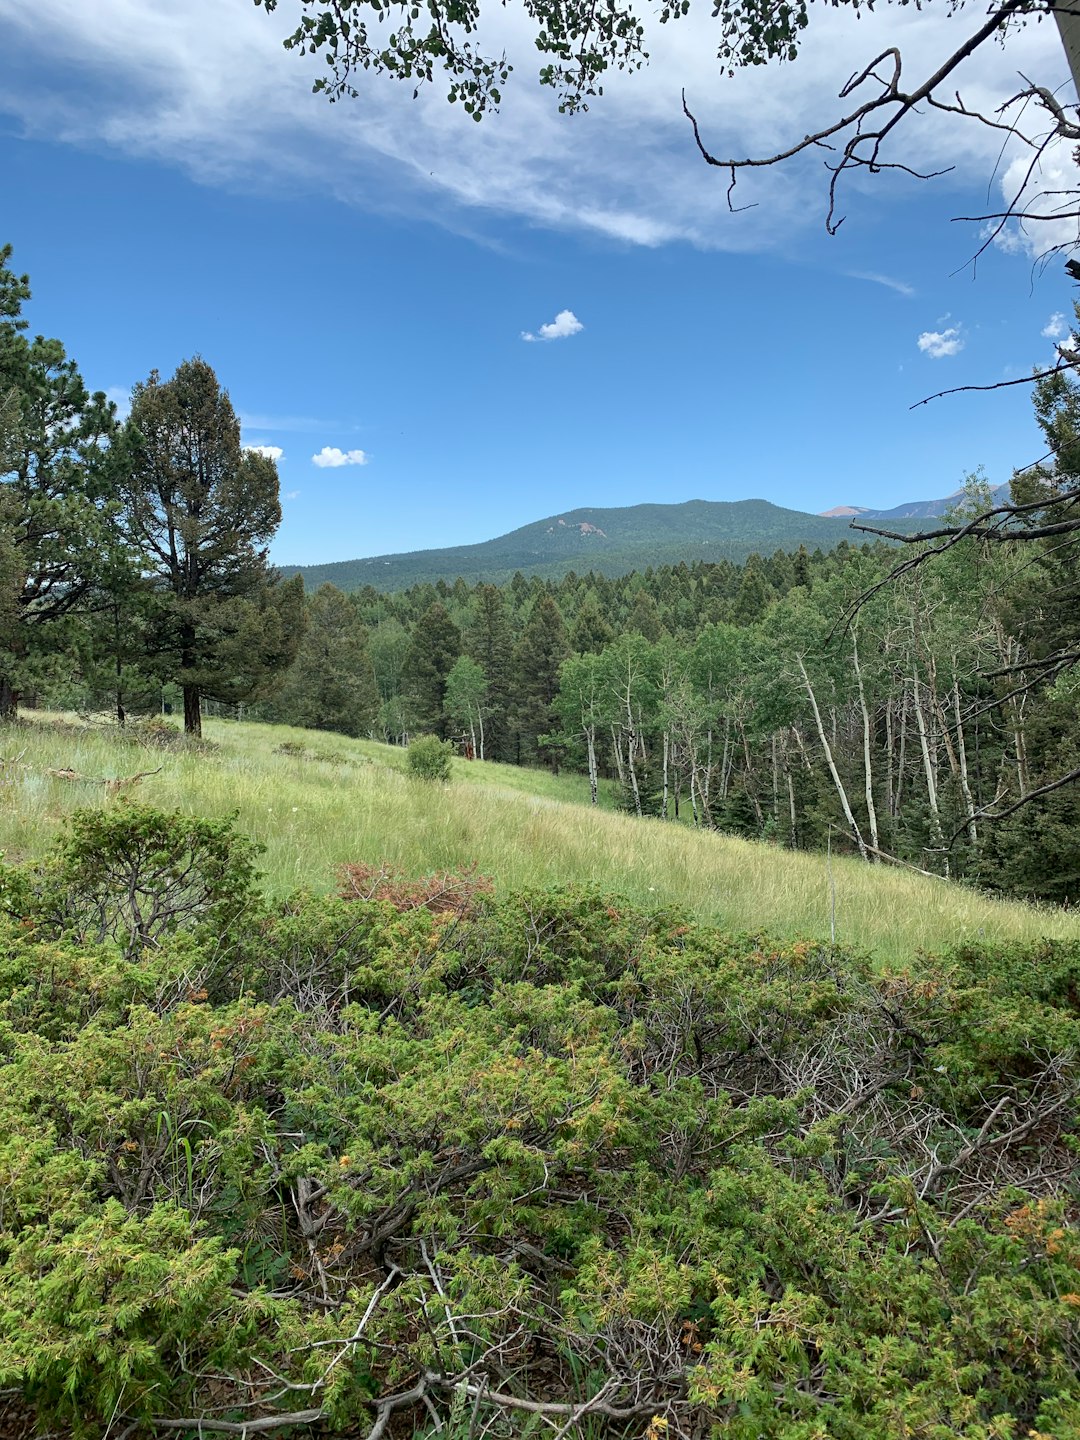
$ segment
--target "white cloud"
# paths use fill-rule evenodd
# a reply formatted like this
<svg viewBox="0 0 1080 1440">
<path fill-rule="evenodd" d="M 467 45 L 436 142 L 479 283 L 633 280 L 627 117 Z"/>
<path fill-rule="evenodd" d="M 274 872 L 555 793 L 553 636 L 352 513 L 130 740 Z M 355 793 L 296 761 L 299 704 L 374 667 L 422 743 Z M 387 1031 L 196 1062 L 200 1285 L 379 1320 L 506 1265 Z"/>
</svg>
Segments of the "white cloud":
<svg viewBox="0 0 1080 1440">
<path fill-rule="evenodd" d="M 567 338 L 582 331 L 584 327 L 571 310 L 559 311 L 554 320 L 540 326 L 537 333 L 522 331 L 521 338 L 527 342 L 546 341 Z"/>
<path fill-rule="evenodd" d="M 302 492 L 298 490 L 293 490 L 285 493 L 283 498 L 290 501 L 298 499 Z"/>
<path fill-rule="evenodd" d="M 890 289 L 906 297 L 913 297 L 916 293 L 915 288 L 908 283 L 880 273 L 870 272 L 853 271 L 849 273 L 850 278 L 871 282 Z"/>
<path fill-rule="evenodd" d="M 856 20 L 847 7 L 815 11 L 799 60 L 723 76 L 716 61 L 717 27 L 706 4 L 661 30 L 642 4 L 652 63 L 640 74 L 605 76 L 604 96 L 583 116 L 559 116 L 552 91 L 537 85 L 530 22 L 523 6 L 486 9 L 478 43 L 518 61 L 500 113 L 478 126 L 433 83 L 414 102 L 412 86 L 365 74 L 360 99 L 332 107 L 309 90 L 320 66 L 280 47 L 295 18 L 284 5 L 270 16 L 247 0 L 184 0 L 183 4 L 147 6 L 146 0 L 0 0 L 5 53 L 0 62 L 4 106 L 26 135 L 175 165 L 204 184 L 274 195 L 318 192 L 352 204 L 438 220 L 458 229 L 482 223 L 485 213 L 511 215 L 548 228 L 599 233 L 631 245 L 654 246 L 681 239 L 707 249 L 746 251 L 796 246 L 806 230 L 821 229 L 828 177 L 818 158 L 742 176 L 733 200 L 758 206 L 737 215 L 727 212 L 727 174 L 703 166 L 678 100 L 683 85 L 709 148 L 720 157 L 782 148 L 838 113 L 837 89 L 846 77 L 893 44 L 903 47 L 905 80 L 912 86 L 956 46 L 961 22 L 941 8 L 883 7 Z M 1018 69 L 1053 89 L 1067 72 L 1055 26 L 1032 23 L 1012 34 L 1006 47 L 984 46 L 956 77 L 965 103 L 987 114 L 1016 91 Z M 985 184 L 996 164 L 1001 132 L 932 112 L 911 117 L 890 156 L 922 171 L 955 166 L 949 185 Z M 865 177 L 855 177 L 842 200 L 857 213 Z M 904 194 L 886 173 L 872 183 L 882 197 Z"/>
<path fill-rule="evenodd" d="M 1065 334 L 1066 326 L 1064 312 L 1054 312 L 1040 333 L 1044 338 L 1057 339 Z"/>
<path fill-rule="evenodd" d="M 1038 259 L 1056 248 L 1075 249 L 1080 241 L 1074 192 L 1080 187 L 1080 171 L 1073 156 L 1074 144 L 1059 141 L 1050 144 L 1033 166 L 1029 156 L 1017 156 L 1003 171 L 1000 186 L 1004 206 L 1025 212 L 1026 219 L 1010 222 L 998 231 L 996 221 L 989 221 L 984 235 L 992 235 L 998 247 L 1006 252 Z"/>
<path fill-rule="evenodd" d="M 958 327 L 953 326 L 941 331 L 929 331 L 921 333 L 917 340 L 919 350 L 934 359 L 956 355 L 964 346 L 965 341 Z"/>
<path fill-rule="evenodd" d="M 283 449 L 277 446 L 260 444 L 252 444 L 243 446 L 245 451 L 252 453 L 258 454 L 275 462 L 280 461 L 283 457 Z"/>
<path fill-rule="evenodd" d="M 325 446 L 320 452 L 312 456 L 312 463 L 320 468 L 338 468 L 346 466 L 359 466 L 368 464 L 369 456 L 361 449 L 353 449 L 345 451 L 335 447 Z"/>
</svg>

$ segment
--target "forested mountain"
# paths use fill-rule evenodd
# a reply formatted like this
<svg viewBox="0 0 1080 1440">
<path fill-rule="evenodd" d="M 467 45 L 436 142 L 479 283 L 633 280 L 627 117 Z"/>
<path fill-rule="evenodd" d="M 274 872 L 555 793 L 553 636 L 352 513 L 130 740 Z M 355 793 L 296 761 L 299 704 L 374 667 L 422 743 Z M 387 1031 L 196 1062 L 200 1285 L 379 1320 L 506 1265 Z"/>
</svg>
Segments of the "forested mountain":
<svg viewBox="0 0 1080 1440">
<path fill-rule="evenodd" d="M 648 567 L 721 559 L 742 563 L 751 553 L 794 552 L 800 547 L 828 549 L 852 537 L 847 520 L 812 515 L 753 499 L 735 502 L 693 500 L 678 504 L 646 504 L 629 507 L 580 509 L 543 519 L 480 544 L 381 556 L 322 565 L 281 567 L 284 575 L 302 574 L 309 593 L 327 582 L 348 593 L 366 586 L 385 593 L 437 581 L 504 584 L 518 571 L 527 578 L 555 579 L 577 570 L 615 577 Z"/>
</svg>

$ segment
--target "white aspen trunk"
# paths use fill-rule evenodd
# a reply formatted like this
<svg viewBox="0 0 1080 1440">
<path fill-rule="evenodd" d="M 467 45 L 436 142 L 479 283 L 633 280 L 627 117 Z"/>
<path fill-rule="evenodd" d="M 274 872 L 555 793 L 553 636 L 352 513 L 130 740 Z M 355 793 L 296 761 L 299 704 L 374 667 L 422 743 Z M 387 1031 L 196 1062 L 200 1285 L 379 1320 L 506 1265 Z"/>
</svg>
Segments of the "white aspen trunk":
<svg viewBox="0 0 1080 1440">
<path fill-rule="evenodd" d="M 866 845 L 853 814 L 843 782 L 837 769 L 812 685 L 801 656 L 797 660 L 811 706 L 820 740 L 829 770 L 842 805 L 843 812 L 864 860 L 869 861 Z"/>
<path fill-rule="evenodd" d="M 787 768 L 786 776 L 789 805 L 789 819 L 790 823 L 789 840 L 789 848 L 793 851 L 797 849 L 797 822 L 796 807 L 793 778 L 790 768 Z"/>
<path fill-rule="evenodd" d="M 771 736 L 772 808 L 773 821 L 776 828 L 779 829 L 779 777 L 776 733 L 774 731 Z"/>
<path fill-rule="evenodd" d="M 857 626 L 852 629 L 852 651 L 862 719 L 864 780 L 866 802 L 871 846 L 875 852 L 880 848 L 876 810 L 874 802 L 871 743 L 871 727 L 858 652 Z"/>
<path fill-rule="evenodd" d="M 1054 13 L 1065 53 L 1070 69 L 1075 89 L 1080 93 L 1080 18 L 1071 10 L 1054 9 Z"/>
<path fill-rule="evenodd" d="M 885 705 L 886 745 L 886 812 L 889 817 L 895 817 L 894 798 L 895 766 L 893 712 L 893 703 L 890 697 Z"/>
<path fill-rule="evenodd" d="M 813 773 L 813 767 L 806 749 L 805 743 L 798 727 L 794 725 L 791 727 L 804 768 L 809 773 Z"/>
<path fill-rule="evenodd" d="M 902 796 L 905 774 L 907 737 L 908 699 L 906 684 L 901 690 L 900 715 L 900 733 L 898 754 L 894 818 L 899 818 L 902 807 Z"/>
<path fill-rule="evenodd" d="M 762 808 L 757 796 L 756 787 L 752 787 L 753 771 L 748 739 L 742 719 L 740 718 L 737 723 L 741 739 L 747 778 L 747 792 L 750 797 L 759 831 L 763 826 L 764 820 Z"/>
<path fill-rule="evenodd" d="M 620 743 L 615 726 L 611 725 L 611 731 L 612 743 L 617 775 L 620 786 L 624 787 L 626 782 L 625 771 L 622 758 Z"/>
<path fill-rule="evenodd" d="M 705 778 L 705 787 L 701 797 L 705 808 L 708 809 L 711 785 L 713 762 L 713 731 L 710 724 L 707 732 Z M 722 767 L 721 780 L 721 799 L 726 798 L 726 792 L 723 788 L 723 769 Z M 725 763 L 726 761 L 726 739 L 725 741 Z"/>
<path fill-rule="evenodd" d="M 975 818 L 975 807 L 969 780 L 966 747 L 961 710 L 959 685 L 958 681 L 954 681 L 952 693 L 956 728 L 960 783 L 967 813 L 968 833 L 972 846 L 977 848 L 978 836 Z"/>
<path fill-rule="evenodd" d="M 474 721 L 470 718 L 470 730 L 471 752 L 473 757 L 477 756 L 478 752 L 476 730 Z"/>
<path fill-rule="evenodd" d="M 663 732 L 662 790 L 662 808 L 661 815 L 664 820 L 669 819 L 669 762 L 670 746 L 669 733 L 666 728 Z"/>
<path fill-rule="evenodd" d="M 727 800 L 728 791 L 729 763 L 731 728 L 731 719 L 728 715 L 725 719 L 725 729 L 721 771 L 721 801 Z M 709 766 L 711 770 L 711 756 L 712 750 L 710 729 L 709 758 Z"/>
<path fill-rule="evenodd" d="M 587 746 L 588 768 L 591 803 L 595 807 L 598 803 L 598 778 L 595 739 L 595 726 L 585 726 L 585 733 Z"/>
<path fill-rule="evenodd" d="M 698 828 L 701 824 L 699 807 L 696 793 L 695 770 L 691 768 L 689 779 L 689 793 L 692 812 L 692 819 L 694 827 Z"/>
<path fill-rule="evenodd" d="M 913 696 L 915 715 L 924 765 L 924 770 L 928 801 L 931 815 L 931 833 L 938 846 L 943 849 L 943 838 L 938 801 L 936 774 L 936 768 L 932 761 L 926 719 L 921 702 L 919 682 L 917 672 L 913 671 Z M 946 856 L 944 873 L 948 874 L 948 860 Z"/>
<path fill-rule="evenodd" d="M 482 710 L 478 708 L 477 715 L 479 727 L 479 758 L 483 761 L 485 757 L 485 739 Z"/>
</svg>

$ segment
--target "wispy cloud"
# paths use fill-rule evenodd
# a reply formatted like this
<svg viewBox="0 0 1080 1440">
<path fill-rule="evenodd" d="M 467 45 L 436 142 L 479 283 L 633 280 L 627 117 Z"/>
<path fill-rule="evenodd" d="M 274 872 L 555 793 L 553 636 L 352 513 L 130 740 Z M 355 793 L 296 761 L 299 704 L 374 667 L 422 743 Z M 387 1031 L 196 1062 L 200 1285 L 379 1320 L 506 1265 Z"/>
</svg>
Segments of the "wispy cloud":
<svg viewBox="0 0 1080 1440">
<path fill-rule="evenodd" d="M 929 331 L 921 333 L 917 339 L 918 349 L 933 359 L 943 358 L 955 355 L 964 347 L 965 341 L 959 327 L 953 326 L 941 331 Z"/>
<path fill-rule="evenodd" d="M 233 190 L 324 194 L 354 204 L 461 224 L 461 216 L 512 215 L 549 228 L 600 233 L 627 244 L 653 246 L 680 239 L 710 249 L 745 251 L 786 246 L 822 221 L 827 188 L 816 164 L 757 171 L 740 179 L 737 198 L 758 202 L 757 208 L 729 214 L 724 176 L 704 169 L 677 99 L 682 85 L 713 153 L 751 154 L 780 149 L 827 118 L 838 81 L 893 44 L 904 45 L 905 71 L 928 74 L 955 44 L 955 22 L 933 8 L 918 14 L 886 7 L 855 22 L 846 7 L 816 13 L 798 62 L 718 77 L 716 23 L 705 6 L 660 32 L 646 15 L 646 43 L 655 58 L 640 75 L 611 75 L 602 102 L 572 120 L 557 114 L 553 94 L 536 83 L 530 19 L 522 6 L 485 12 L 483 42 L 490 54 L 505 50 L 519 61 L 500 114 L 477 126 L 433 84 L 412 100 L 413 86 L 365 75 L 360 99 L 332 108 L 309 91 L 316 65 L 280 47 L 292 19 L 283 6 L 271 17 L 247 0 L 184 0 L 184 4 L 146 6 L 146 0 L 0 0 L 5 52 L 0 61 L 4 106 L 30 138 L 109 149 L 183 169 L 201 182 Z M 983 47 L 963 69 L 964 101 L 987 114 L 1014 92 L 1017 69 L 1052 88 L 1067 72 L 1054 27 L 1029 25 L 1002 47 Z M 905 158 L 919 170 L 954 166 L 957 182 L 982 181 L 993 171 L 1000 133 L 928 113 L 907 128 Z M 313 428 L 289 422 L 259 430 Z"/>
<path fill-rule="evenodd" d="M 293 490 L 291 491 L 285 492 L 283 498 L 290 501 L 298 499 L 302 492 L 298 490 Z"/>
<path fill-rule="evenodd" d="M 1066 332 L 1066 320 L 1063 312 L 1054 312 L 1040 332 L 1042 336 L 1049 339 L 1060 339 Z"/>
<path fill-rule="evenodd" d="M 321 451 L 312 456 L 312 463 L 320 468 L 338 468 L 346 466 L 361 466 L 369 463 L 369 456 L 361 449 L 351 449 L 345 452 L 336 447 L 324 446 Z"/>
<path fill-rule="evenodd" d="M 244 430 L 251 432 L 314 432 L 346 428 L 338 420 L 299 415 L 277 414 L 262 412 L 251 412 L 240 410 L 237 415 Z M 0 0 L 0 14 L 4 1 Z"/>
<path fill-rule="evenodd" d="M 874 272 L 853 271 L 848 273 L 850 278 L 870 282 L 886 287 L 903 296 L 910 297 L 916 294 L 915 288 L 908 283 L 890 276 Z"/>
<path fill-rule="evenodd" d="M 250 444 L 244 446 L 243 449 L 248 452 L 258 454 L 275 462 L 282 460 L 284 452 L 282 448 L 277 446 L 261 444 Z"/>
<path fill-rule="evenodd" d="M 553 321 L 540 326 L 538 332 L 522 331 L 521 338 L 525 341 L 530 342 L 555 340 L 570 337 L 582 331 L 584 327 L 571 310 L 565 309 L 558 313 Z"/>
</svg>

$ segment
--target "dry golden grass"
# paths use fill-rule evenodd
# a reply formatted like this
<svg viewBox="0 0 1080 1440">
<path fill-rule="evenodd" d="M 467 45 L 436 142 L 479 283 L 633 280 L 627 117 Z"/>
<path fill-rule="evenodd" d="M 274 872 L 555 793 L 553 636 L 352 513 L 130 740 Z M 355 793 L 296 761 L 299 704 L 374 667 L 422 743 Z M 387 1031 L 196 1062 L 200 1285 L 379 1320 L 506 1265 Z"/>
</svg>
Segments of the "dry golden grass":
<svg viewBox="0 0 1080 1440">
<path fill-rule="evenodd" d="M 1068 913 L 995 900 L 970 889 L 901 870 L 838 857 L 825 858 L 590 808 L 585 779 L 456 760 L 452 784 L 443 788 L 414 781 L 404 772 L 404 752 L 374 743 L 277 727 L 209 721 L 210 749 L 144 749 L 107 729 L 42 717 L 0 731 L 0 846 L 11 859 L 37 856 L 76 806 L 123 803 L 124 793 L 148 804 L 214 816 L 236 813 L 240 827 L 265 845 L 266 882 L 278 894 L 300 887 L 329 889 L 344 862 L 386 863 L 414 874 L 476 865 L 502 888 L 577 883 L 622 893 L 638 903 L 678 906 L 731 929 L 821 937 L 829 934 L 832 886 L 835 890 L 837 938 L 892 963 L 966 939 L 1080 938 L 1080 921 Z M 117 794 L 103 783 L 160 766 L 160 772 Z M 283 741 L 303 747 L 303 756 L 279 753 Z M 70 769 L 85 780 L 47 774 L 49 770 Z"/>
</svg>

